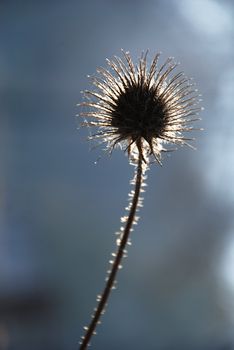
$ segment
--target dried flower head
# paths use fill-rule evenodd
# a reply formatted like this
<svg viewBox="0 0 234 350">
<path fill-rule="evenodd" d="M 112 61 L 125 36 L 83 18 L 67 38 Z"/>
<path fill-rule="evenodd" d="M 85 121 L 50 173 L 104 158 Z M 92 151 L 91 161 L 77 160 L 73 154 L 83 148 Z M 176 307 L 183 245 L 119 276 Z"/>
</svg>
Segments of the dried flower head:
<svg viewBox="0 0 234 350">
<path fill-rule="evenodd" d="M 193 139 L 184 136 L 184 132 L 188 132 L 194 129 L 189 123 L 199 119 L 196 116 L 200 109 L 198 96 L 191 81 L 181 72 L 171 77 L 171 73 L 178 65 L 172 58 L 168 58 L 162 66 L 158 68 L 158 62 L 160 54 L 156 54 L 149 68 L 147 66 L 147 52 L 142 54 L 138 64 L 134 66 L 130 54 L 122 50 L 124 59 L 114 56 L 113 60 L 106 60 L 112 72 L 102 68 L 97 69 L 98 76 L 92 78 L 93 83 L 96 87 L 96 91 L 84 91 L 86 101 L 80 105 L 92 108 L 88 111 L 82 112 L 81 116 L 92 119 L 84 121 L 84 125 L 98 127 L 98 132 L 92 135 L 91 139 L 98 138 L 107 143 L 110 152 L 117 145 L 123 146 L 129 156 L 133 156 L 134 152 L 140 152 L 139 147 L 143 148 L 145 156 L 151 155 L 160 163 L 161 151 L 168 151 L 162 146 L 167 143 L 190 146 L 188 141 Z"/>
<path fill-rule="evenodd" d="M 185 137 L 183 133 L 194 129 L 189 123 L 199 119 L 196 116 L 200 110 L 198 96 L 190 79 L 180 72 L 171 77 L 171 72 L 179 65 L 169 57 L 162 66 L 158 68 L 158 62 L 160 54 L 156 54 L 149 68 L 147 66 L 147 52 L 142 54 L 138 64 L 134 66 L 130 54 L 122 50 L 124 60 L 115 56 L 113 60 L 106 60 L 112 72 L 102 68 L 97 69 L 98 76 L 91 78 L 98 91 L 85 90 L 84 94 L 87 100 L 80 105 L 90 107 L 90 111 L 80 113 L 84 117 L 92 120 L 86 121 L 82 125 L 98 127 L 97 133 L 93 134 L 90 138 L 98 138 L 106 142 L 110 151 L 117 145 L 123 146 L 129 156 L 133 156 L 134 152 L 140 152 L 139 147 L 144 150 L 144 154 L 153 156 L 160 163 L 161 151 L 168 151 L 162 146 L 167 143 L 192 146 L 187 142 L 192 138 Z"/>
</svg>

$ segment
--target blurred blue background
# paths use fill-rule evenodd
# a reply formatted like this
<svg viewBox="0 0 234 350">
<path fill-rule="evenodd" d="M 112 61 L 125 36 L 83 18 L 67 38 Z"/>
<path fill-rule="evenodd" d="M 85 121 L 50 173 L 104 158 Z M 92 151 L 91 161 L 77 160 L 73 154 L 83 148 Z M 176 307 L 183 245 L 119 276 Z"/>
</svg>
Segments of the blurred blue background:
<svg viewBox="0 0 234 350">
<path fill-rule="evenodd" d="M 75 104 L 81 101 L 80 91 L 89 87 L 87 75 L 95 72 L 96 67 L 105 65 L 105 58 L 120 54 L 120 48 L 130 51 L 135 62 L 144 49 L 150 48 L 150 56 L 159 51 L 163 51 L 163 59 L 170 55 L 181 62 L 181 69 L 194 78 L 203 97 L 202 127 L 206 130 L 196 135 L 197 152 L 185 148 L 164 159 L 163 168 L 153 165 L 148 174 L 148 185 L 140 222 L 132 235 L 133 245 L 118 277 L 118 288 L 112 295 L 107 311 L 93 341 L 93 349 L 202 350 L 234 350 L 234 187 L 233 183 L 234 173 L 234 48 L 234 3 L 230 0 L 134 0 L 102 0 L 98 1 L 62 0 L 32 1 L 1 0 L 0 5 L 0 350 L 58 350 L 77 349 L 83 326 L 89 322 L 97 294 L 102 290 L 110 253 L 115 249 L 115 232 L 119 227 L 119 219 L 123 214 L 133 170 L 122 152 L 116 150 L 110 160 L 100 149 L 90 152 L 91 145 L 86 141 L 88 130 L 77 130 L 79 122 L 75 116 L 79 112 Z"/>
</svg>

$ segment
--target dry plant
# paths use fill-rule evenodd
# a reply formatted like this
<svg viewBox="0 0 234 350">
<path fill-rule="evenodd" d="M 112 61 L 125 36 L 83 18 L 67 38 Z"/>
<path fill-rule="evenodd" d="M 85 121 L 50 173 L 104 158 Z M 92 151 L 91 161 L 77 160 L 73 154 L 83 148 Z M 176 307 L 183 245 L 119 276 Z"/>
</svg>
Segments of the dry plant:
<svg viewBox="0 0 234 350">
<path fill-rule="evenodd" d="M 85 333 L 80 343 L 80 350 L 86 349 L 89 344 L 107 304 L 110 293 L 115 287 L 117 273 L 121 266 L 122 259 L 127 253 L 126 246 L 130 241 L 130 233 L 139 218 L 136 213 L 141 205 L 143 199 L 140 195 L 144 190 L 146 177 L 145 173 L 149 168 L 150 164 L 154 162 L 162 165 L 162 153 L 174 150 L 166 148 L 168 145 L 193 147 L 190 143 L 193 139 L 184 134 L 195 130 L 192 123 L 200 119 L 198 115 L 201 109 L 199 105 L 200 100 L 194 85 L 191 80 L 185 76 L 183 72 L 173 73 L 178 65 L 173 58 L 168 58 L 160 67 L 158 63 L 161 54 L 156 54 L 148 68 L 147 61 L 148 51 L 143 52 L 137 64 L 134 64 L 129 53 L 122 50 L 123 58 L 115 57 L 107 62 L 110 69 L 97 68 L 97 75 L 91 78 L 95 89 L 84 91 L 85 100 L 79 105 L 83 107 L 80 115 L 83 119 L 83 126 L 93 127 L 96 129 L 89 139 L 97 139 L 106 145 L 106 149 L 111 153 L 115 147 L 119 147 L 127 153 L 130 162 L 135 168 L 134 178 L 131 182 L 134 188 L 129 195 L 130 199 L 127 215 L 121 218 L 122 225 L 117 240 L 117 249 L 113 256 L 103 292 L 97 298 L 97 304 L 89 326 L 84 327 Z"/>
</svg>

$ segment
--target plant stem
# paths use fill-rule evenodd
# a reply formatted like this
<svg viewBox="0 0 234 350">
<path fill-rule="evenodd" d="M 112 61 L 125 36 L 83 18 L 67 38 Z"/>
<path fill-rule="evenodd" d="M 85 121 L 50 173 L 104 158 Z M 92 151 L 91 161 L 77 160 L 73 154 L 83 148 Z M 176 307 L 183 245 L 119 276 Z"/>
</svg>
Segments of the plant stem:
<svg viewBox="0 0 234 350">
<path fill-rule="evenodd" d="M 112 288 L 113 288 L 118 270 L 120 266 L 124 253 L 126 245 L 128 241 L 130 233 L 134 220 L 139 199 L 139 195 L 141 190 L 141 186 L 143 181 L 143 169 L 142 165 L 143 157 L 142 152 L 139 152 L 138 162 L 137 164 L 135 182 L 135 186 L 134 193 L 129 213 L 124 230 L 122 234 L 116 255 L 109 275 L 104 289 L 99 300 L 99 302 L 91 321 L 88 327 L 85 335 L 83 336 L 80 347 L 80 350 L 85 350 L 89 344 L 90 340 L 93 335 L 97 325 L 104 310 Z"/>
</svg>

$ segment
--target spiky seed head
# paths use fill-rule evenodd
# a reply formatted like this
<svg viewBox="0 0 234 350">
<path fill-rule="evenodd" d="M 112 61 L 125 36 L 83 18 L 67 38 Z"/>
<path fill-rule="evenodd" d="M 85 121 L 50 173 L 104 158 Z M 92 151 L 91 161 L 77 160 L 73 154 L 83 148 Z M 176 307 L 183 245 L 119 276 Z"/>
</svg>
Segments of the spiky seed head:
<svg viewBox="0 0 234 350">
<path fill-rule="evenodd" d="M 118 145 L 126 151 L 133 161 L 139 152 L 144 155 L 144 159 L 152 158 L 161 164 L 161 153 L 169 150 L 163 147 L 167 144 L 184 145 L 192 146 L 187 142 L 193 139 L 185 137 L 184 133 L 194 130 L 191 123 L 199 119 L 198 114 L 200 110 L 199 103 L 199 96 L 190 79 L 185 76 L 183 72 L 172 74 L 178 64 L 174 62 L 173 58 L 169 58 L 159 67 L 158 62 L 160 54 L 156 54 L 148 68 L 147 63 L 147 52 L 142 54 L 138 62 L 135 66 L 129 53 L 122 50 L 123 59 L 115 56 L 112 60 L 107 60 L 110 70 L 102 68 L 97 69 L 97 76 L 93 77 L 92 81 L 96 89 L 92 91 L 84 91 L 85 100 L 80 106 L 88 107 L 88 111 L 83 111 L 79 114 L 85 119 L 83 125 L 99 128 L 90 138 L 98 139 L 107 144 L 107 149 L 111 151 Z"/>
</svg>

